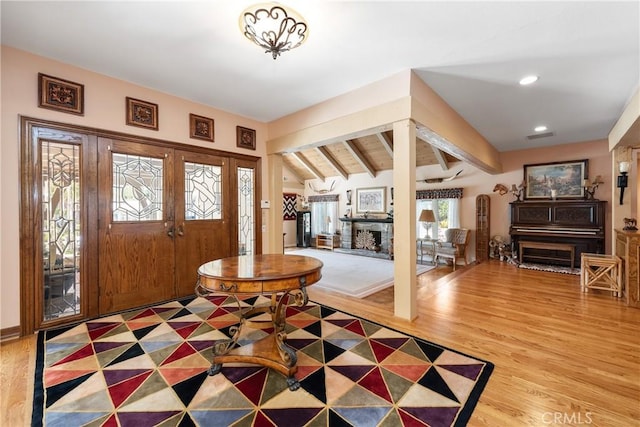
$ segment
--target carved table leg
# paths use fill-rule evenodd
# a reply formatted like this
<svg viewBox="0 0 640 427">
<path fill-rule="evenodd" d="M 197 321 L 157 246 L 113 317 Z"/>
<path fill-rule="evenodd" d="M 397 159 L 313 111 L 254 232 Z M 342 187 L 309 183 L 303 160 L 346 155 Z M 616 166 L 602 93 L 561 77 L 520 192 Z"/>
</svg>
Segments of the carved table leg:
<svg viewBox="0 0 640 427">
<path fill-rule="evenodd" d="M 208 375 L 211 376 L 215 375 L 220 372 L 223 363 L 215 363 L 216 357 L 224 355 L 230 352 L 236 345 L 240 336 L 241 330 L 245 322 L 245 317 L 241 315 L 239 325 L 230 327 L 229 331 L 232 335 L 231 339 L 227 339 L 219 340 L 215 342 L 212 349 L 214 361 L 208 370 Z M 239 310 L 241 307 L 239 299 L 234 295 Z"/>
<path fill-rule="evenodd" d="M 290 305 L 304 306 L 308 302 L 308 298 L 304 284 L 304 280 L 301 280 L 301 288 L 286 292 L 279 296 L 272 293 L 270 306 L 252 307 L 248 310 L 242 311 L 239 299 L 236 296 L 241 315 L 239 326 L 229 328 L 232 335 L 231 339 L 216 341 L 213 347 L 213 357 L 212 364 L 208 371 L 208 375 L 214 375 L 220 372 L 223 363 L 233 363 L 237 362 L 259 364 L 278 371 L 287 377 L 287 385 L 290 390 L 294 391 L 300 388 L 300 384 L 294 375 L 297 371 L 297 352 L 285 342 L 287 337 L 285 332 L 286 320 L 286 307 Z M 271 323 L 274 329 L 272 334 L 249 344 L 237 347 L 241 329 L 245 322 L 251 322 L 250 317 L 260 313 L 271 313 Z"/>
</svg>

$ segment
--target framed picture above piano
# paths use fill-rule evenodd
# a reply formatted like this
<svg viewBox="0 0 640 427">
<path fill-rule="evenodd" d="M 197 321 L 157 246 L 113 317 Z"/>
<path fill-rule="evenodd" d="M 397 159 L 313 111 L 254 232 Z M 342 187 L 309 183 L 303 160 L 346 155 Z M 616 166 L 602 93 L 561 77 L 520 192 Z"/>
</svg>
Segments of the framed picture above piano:
<svg viewBox="0 0 640 427">
<path fill-rule="evenodd" d="M 524 181 L 526 185 L 526 189 L 524 199 L 579 199 L 584 198 L 585 194 L 583 185 L 584 179 L 588 177 L 588 159 L 548 163 L 524 165 Z"/>
</svg>

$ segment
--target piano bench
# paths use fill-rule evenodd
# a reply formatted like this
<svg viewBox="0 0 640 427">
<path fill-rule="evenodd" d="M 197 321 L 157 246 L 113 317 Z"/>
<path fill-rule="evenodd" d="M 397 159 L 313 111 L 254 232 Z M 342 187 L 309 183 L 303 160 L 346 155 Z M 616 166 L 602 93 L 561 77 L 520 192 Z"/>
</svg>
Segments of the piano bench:
<svg viewBox="0 0 640 427">
<path fill-rule="evenodd" d="M 613 295 L 618 297 L 622 297 L 622 259 L 614 255 L 610 255 L 587 253 L 581 253 L 581 265 L 580 283 L 582 292 L 588 292 L 589 289 L 596 289 L 608 291 L 612 291 Z"/>
<path fill-rule="evenodd" d="M 574 268 L 575 246 L 576 245 L 563 243 L 542 242 L 526 241 L 519 241 L 519 260 L 522 264 L 524 255 L 524 249 L 536 249 L 554 251 L 564 251 L 569 252 L 570 258 L 561 258 L 554 256 L 530 256 L 528 257 L 543 260 L 570 261 L 570 266 L 572 270 Z"/>
</svg>

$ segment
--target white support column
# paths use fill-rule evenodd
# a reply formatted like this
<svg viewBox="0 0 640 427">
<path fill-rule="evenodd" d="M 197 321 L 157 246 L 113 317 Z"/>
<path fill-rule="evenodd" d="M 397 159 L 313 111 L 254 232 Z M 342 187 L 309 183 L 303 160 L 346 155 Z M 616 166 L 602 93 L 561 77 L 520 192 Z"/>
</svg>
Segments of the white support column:
<svg viewBox="0 0 640 427">
<path fill-rule="evenodd" d="M 393 123 L 393 137 L 394 145 L 393 168 L 394 204 L 394 315 L 404 319 L 411 320 L 417 317 L 417 309 L 416 296 L 417 292 L 416 265 L 417 259 L 416 248 L 416 125 L 412 120 L 408 119 Z"/>
<path fill-rule="evenodd" d="M 266 239 L 267 245 L 266 253 L 274 254 L 279 253 L 283 253 L 283 196 L 283 156 L 279 153 L 267 155 L 268 161 L 268 180 L 270 207 L 269 209 L 261 209 L 262 213 L 263 225 L 266 225 L 266 229 L 263 233 L 263 239 Z"/>
</svg>

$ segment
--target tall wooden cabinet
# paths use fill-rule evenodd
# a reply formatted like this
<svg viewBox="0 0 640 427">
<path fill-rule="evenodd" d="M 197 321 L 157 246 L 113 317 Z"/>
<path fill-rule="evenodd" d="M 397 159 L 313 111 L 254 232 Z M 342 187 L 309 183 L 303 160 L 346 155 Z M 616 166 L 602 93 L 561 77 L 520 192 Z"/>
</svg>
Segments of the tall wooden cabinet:
<svg viewBox="0 0 640 427">
<path fill-rule="evenodd" d="M 490 222 L 490 200 L 489 196 L 485 194 L 481 194 L 476 197 L 476 254 L 475 254 L 477 262 L 487 261 L 489 258 Z"/>
<path fill-rule="evenodd" d="M 640 233 L 636 231 L 615 230 L 616 236 L 616 255 L 622 259 L 623 265 L 623 297 L 625 298 L 627 305 L 640 308 L 640 278 L 638 274 L 638 269 L 640 257 Z"/>
</svg>

